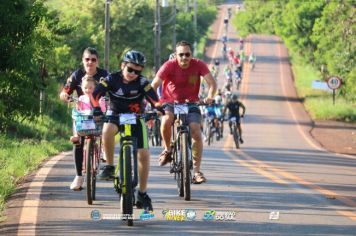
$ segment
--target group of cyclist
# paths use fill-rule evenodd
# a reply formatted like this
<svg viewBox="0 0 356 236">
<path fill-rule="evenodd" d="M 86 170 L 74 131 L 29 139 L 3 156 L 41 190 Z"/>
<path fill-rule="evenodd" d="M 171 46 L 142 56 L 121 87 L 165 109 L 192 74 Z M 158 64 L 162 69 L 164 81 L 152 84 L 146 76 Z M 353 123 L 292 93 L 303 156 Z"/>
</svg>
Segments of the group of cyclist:
<svg viewBox="0 0 356 236">
<path fill-rule="evenodd" d="M 146 59 L 143 53 L 133 50 L 126 52 L 120 64 L 119 72 L 110 73 L 98 67 L 99 63 L 98 52 L 93 48 L 85 49 L 82 56 L 83 67 L 72 73 L 60 94 L 60 99 L 69 103 L 69 97 L 75 90 L 78 96 L 85 95 L 89 98 L 82 100 L 92 107 L 93 116 L 101 116 L 103 112 L 99 100 L 108 93 L 109 99 L 105 114 L 137 113 L 145 113 L 144 100 L 148 101 L 151 107 L 157 109 L 161 116 L 161 130 L 163 150 L 159 157 L 159 165 L 163 166 L 172 161 L 172 154 L 170 149 L 171 127 L 174 120 L 173 107 L 174 102 L 184 103 L 188 101 L 193 104 L 199 101 L 201 77 L 207 86 L 207 92 L 203 102 L 213 104 L 217 88 L 217 84 L 208 67 L 202 60 L 192 57 L 192 45 L 186 41 L 177 42 L 174 57 L 164 63 L 151 83 L 141 74 L 146 64 Z M 132 136 L 137 139 L 138 156 L 139 191 L 137 193 L 136 201 L 147 210 L 153 210 L 151 200 L 147 193 L 147 187 L 150 163 L 150 156 L 145 122 L 139 117 L 135 125 L 133 125 Z M 188 120 L 192 142 L 193 170 L 193 183 L 198 184 L 204 183 L 207 179 L 201 171 L 201 165 L 203 146 L 201 127 L 202 115 L 198 106 L 194 106 L 189 109 Z M 106 164 L 98 179 L 109 180 L 113 179 L 114 171 L 114 156 L 115 136 L 119 131 L 119 124 L 114 120 L 109 120 L 103 125 L 102 140 L 106 160 Z M 73 140 L 73 153 L 76 170 L 76 175 L 70 187 L 73 190 L 81 190 L 83 183 L 82 168 L 83 158 L 83 137 Z M 231 116 L 235 115 L 239 117 L 239 113 L 230 103 L 243 107 L 243 115 L 246 108 L 237 100 L 237 96 L 233 95 L 231 101 L 225 105 L 222 111 L 223 115 L 229 108 Z M 95 81 L 95 85 L 89 92 L 81 85 L 84 77 L 91 77 L 90 81 Z M 161 98 L 156 94 L 159 87 L 161 88 Z"/>
</svg>

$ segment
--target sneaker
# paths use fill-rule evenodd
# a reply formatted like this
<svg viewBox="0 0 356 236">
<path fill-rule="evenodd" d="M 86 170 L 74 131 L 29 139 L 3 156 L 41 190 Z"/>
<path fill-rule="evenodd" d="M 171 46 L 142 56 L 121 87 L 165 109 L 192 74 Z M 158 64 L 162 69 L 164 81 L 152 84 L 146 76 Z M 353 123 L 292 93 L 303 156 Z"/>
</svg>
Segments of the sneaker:
<svg viewBox="0 0 356 236">
<path fill-rule="evenodd" d="M 244 142 L 242 138 L 241 139 L 241 136 L 239 140 L 242 145 Z"/>
<path fill-rule="evenodd" d="M 73 181 L 71 185 L 70 184 L 70 189 L 75 191 L 79 191 L 83 188 L 82 187 L 84 180 L 83 176 L 76 176 Z"/>
<path fill-rule="evenodd" d="M 138 209 L 142 209 L 142 208 L 147 211 L 153 211 L 153 209 L 152 205 L 151 200 L 147 193 L 141 193 L 139 190 L 137 196 L 136 206 Z"/>
<path fill-rule="evenodd" d="M 172 159 L 171 154 L 173 153 L 166 151 L 168 150 L 164 150 L 160 155 L 159 160 L 159 165 L 162 166 L 163 166 L 172 161 Z"/>
<path fill-rule="evenodd" d="M 115 168 L 116 167 L 109 165 L 105 165 L 107 166 L 104 166 L 103 170 L 99 176 L 98 176 L 100 180 L 112 180 L 114 176 Z"/>
<path fill-rule="evenodd" d="M 207 180 L 204 176 L 202 172 L 197 172 L 199 173 L 195 173 L 195 174 L 192 181 L 194 185 L 195 184 L 200 184 L 206 182 Z"/>
</svg>

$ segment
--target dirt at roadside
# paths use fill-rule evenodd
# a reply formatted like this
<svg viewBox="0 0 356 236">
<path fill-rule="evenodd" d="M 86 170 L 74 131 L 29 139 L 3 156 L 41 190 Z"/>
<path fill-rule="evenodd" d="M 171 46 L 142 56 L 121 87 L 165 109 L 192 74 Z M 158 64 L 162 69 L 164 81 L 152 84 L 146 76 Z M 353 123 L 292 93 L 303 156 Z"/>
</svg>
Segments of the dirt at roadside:
<svg viewBox="0 0 356 236">
<path fill-rule="evenodd" d="M 348 123 L 333 121 L 314 121 L 314 126 L 311 131 L 311 135 L 327 150 L 337 153 L 355 155 L 356 157 L 356 124 L 352 123 L 352 124 Z"/>
</svg>

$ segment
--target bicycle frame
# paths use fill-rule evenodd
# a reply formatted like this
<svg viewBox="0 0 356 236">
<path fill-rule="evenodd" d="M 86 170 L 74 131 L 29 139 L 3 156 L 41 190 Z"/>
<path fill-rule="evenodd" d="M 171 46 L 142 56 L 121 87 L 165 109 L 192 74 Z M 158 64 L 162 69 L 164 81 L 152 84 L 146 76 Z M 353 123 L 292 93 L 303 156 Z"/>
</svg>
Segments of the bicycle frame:
<svg viewBox="0 0 356 236">
<path fill-rule="evenodd" d="M 188 110 L 184 111 L 185 112 L 180 111 L 180 106 L 184 106 L 184 104 L 175 104 L 175 120 L 172 126 L 172 136 L 171 145 L 173 156 L 173 160 L 171 166 L 170 173 L 174 173 L 174 177 L 177 181 L 179 196 L 184 197 L 185 200 L 190 201 L 190 185 L 192 181 L 191 174 L 192 167 L 191 144 L 190 137 L 189 126 L 186 121 Z"/>
</svg>

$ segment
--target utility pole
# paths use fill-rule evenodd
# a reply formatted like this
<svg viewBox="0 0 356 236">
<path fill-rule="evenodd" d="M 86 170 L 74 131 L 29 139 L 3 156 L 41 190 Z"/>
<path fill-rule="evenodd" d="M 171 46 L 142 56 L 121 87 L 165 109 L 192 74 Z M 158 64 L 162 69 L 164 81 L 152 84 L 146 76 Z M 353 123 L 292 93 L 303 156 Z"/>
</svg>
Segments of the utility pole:
<svg viewBox="0 0 356 236">
<path fill-rule="evenodd" d="M 172 46 L 173 50 L 175 50 L 176 40 L 176 12 L 177 14 L 176 0 L 174 0 L 173 3 L 173 12 L 174 16 L 173 25 L 173 35 Z"/>
<path fill-rule="evenodd" d="M 108 72 L 109 70 L 109 55 L 110 37 L 110 14 L 109 16 L 110 10 L 110 6 L 111 0 L 106 0 L 105 5 L 105 42 L 104 59 L 104 67 Z"/>
<path fill-rule="evenodd" d="M 160 60 L 160 35 L 161 31 L 160 12 L 160 0 L 156 0 L 156 4 L 155 19 L 154 29 L 155 33 L 155 45 L 154 58 L 155 72 L 157 72 L 159 68 L 161 63 Z"/>
<path fill-rule="evenodd" d="M 197 35 L 197 0 L 194 0 L 194 53 L 193 53 L 195 57 L 197 53 L 196 46 L 197 48 L 197 41 L 196 43 Z"/>
</svg>

